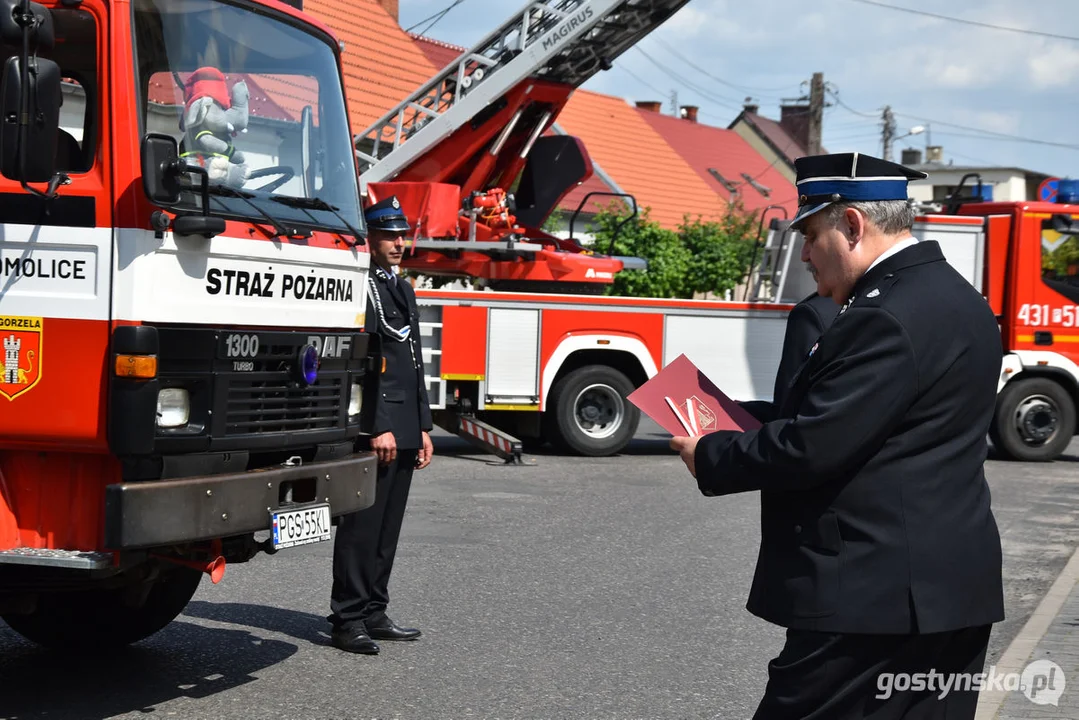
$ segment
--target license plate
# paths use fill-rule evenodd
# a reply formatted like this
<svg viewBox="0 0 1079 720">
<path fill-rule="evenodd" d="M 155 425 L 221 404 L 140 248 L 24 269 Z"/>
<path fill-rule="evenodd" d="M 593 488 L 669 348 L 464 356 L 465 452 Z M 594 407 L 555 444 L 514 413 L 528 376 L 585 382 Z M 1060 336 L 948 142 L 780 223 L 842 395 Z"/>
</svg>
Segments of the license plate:
<svg viewBox="0 0 1079 720">
<path fill-rule="evenodd" d="M 272 539 L 274 549 L 284 549 L 324 541 L 331 540 L 331 523 L 330 506 L 326 504 L 308 506 L 294 510 L 276 512 L 272 513 Z"/>
</svg>

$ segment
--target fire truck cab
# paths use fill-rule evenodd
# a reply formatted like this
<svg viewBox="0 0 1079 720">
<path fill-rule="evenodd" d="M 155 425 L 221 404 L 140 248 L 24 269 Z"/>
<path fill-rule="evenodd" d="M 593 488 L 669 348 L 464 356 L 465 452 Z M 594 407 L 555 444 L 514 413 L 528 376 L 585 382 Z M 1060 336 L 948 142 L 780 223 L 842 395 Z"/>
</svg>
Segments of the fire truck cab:
<svg viewBox="0 0 1079 720">
<path fill-rule="evenodd" d="M 217 583 L 226 564 L 330 538 L 333 519 L 373 504 L 377 461 L 373 453 L 355 450 L 366 428 L 382 362 L 377 339 L 362 332 L 369 261 L 337 41 L 328 29 L 292 6 L 271 0 L 0 0 L 0 341 L 0 615 L 18 634 L 54 647 L 123 645 L 154 634 L 181 612 L 206 573 Z"/>
<path fill-rule="evenodd" d="M 1076 411 L 1079 399 L 1079 205 L 1063 202 L 966 203 L 958 208 L 956 222 L 969 221 L 983 236 L 984 273 L 982 290 L 1000 322 L 1005 356 L 1000 380 L 997 409 L 990 435 L 995 447 L 1008 457 L 1021 460 L 1050 460 L 1061 456 L 1077 432 Z"/>
</svg>

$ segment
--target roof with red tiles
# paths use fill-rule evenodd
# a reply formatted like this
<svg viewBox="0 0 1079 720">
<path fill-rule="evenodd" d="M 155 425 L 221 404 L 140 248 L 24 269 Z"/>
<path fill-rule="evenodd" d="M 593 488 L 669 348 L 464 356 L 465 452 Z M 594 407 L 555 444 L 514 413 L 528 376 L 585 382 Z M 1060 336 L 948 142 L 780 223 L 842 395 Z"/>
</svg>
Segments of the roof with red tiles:
<svg viewBox="0 0 1079 720">
<path fill-rule="evenodd" d="M 734 131 L 710 126 L 644 109 L 636 110 L 695 171 L 703 179 L 722 197 L 730 200 L 736 195 L 746 210 L 757 210 L 776 204 L 784 206 L 792 215 L 797 206 L 797 192 L 794 185 Z M 713 169 L 728 185 L 712 174 Z"/>
<path fill-rule="evenodd" d="M 459 57 L 467 48 L 455 45 L 414 33 L 409 33 L 409 35 L 431 63 L 440 70 L 444 68 Z"/>
<path fill-rule="evenodd" d="M 356 0 L 346 3 L 339 0 L 305 0 L 304 10 L 327 24 L 344 44 L 343 59 L 346 91 L 354 133 L 361 133 L 425 82 L 439 70 L 391 15 L 375 0 Z"/>
<path fill-rule="evenodd" d="M 621 189 L 635 197 L 639 207 L 651 207 L 651 218 L 666 227 L 674 228 L 682 222 L 684 213 L 693 218 L 699 215 L 706 219 L 719 217 L 726 211 L 727 203 L 713 189 L 666 141 L 635 108 L 620 98 L 578 89 L 567 104 L 557 122 L 566 132 L 581 139 L 592 157 Z"/>
</svg>

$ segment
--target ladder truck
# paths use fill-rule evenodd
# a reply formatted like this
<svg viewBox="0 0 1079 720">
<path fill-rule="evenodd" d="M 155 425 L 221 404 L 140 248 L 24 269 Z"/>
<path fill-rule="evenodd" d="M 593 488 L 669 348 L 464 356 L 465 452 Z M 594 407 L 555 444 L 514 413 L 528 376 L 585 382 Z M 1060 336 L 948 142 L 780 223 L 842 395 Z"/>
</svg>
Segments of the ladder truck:
<svg viewBox="0 0 1079 720">
<path fill-rule="evenodd" d="M 412 256 L 401 266 L 431 276 L 482 278 L 493 291 L 548 298 L 553 294 L 598 295 L 621 270 L 644 267 L 639 259 L 604 255 L 539 229 L 565 195 L 595 172 L 583 143 L 563 131 L 555 121 L 575 90 L 687 4 L 689 0 L 547 0 L 530 2 L 354 139 L 362 192 L 369 204 L 395 194 L 416 226 Z M 438 342 L 463 340 L 471 355 L 484 350 L 442 325 L 454 312 L 443 318 L 443 298 L 467 298 L 470 294 L 431 295 L 418 292 L 426 334 L 424 351 L 435 422 L 509 461 L 519 461 L 523 443 L 505 429 L 523 413 L 539 409 L 538 388 L 491 388 L 486 369 L 477 372 L 472 357 L 455 373 L 452 349 Z M 616 441 L 636 427 L 636 417 L 612 387 L 604 384 L 581 406 L 601 433 Z M 494 363 L 511 365 L 527 386 L 530 363 L 509 355 Z M 630 414 L 612 436 L 609 416 L 616 403 Z M 520 319 L 536 331 L 534 312 L 506 317 L 511 324 Z M 490 348 L 497 354 L 503 342 L 498 328 Z"/>
<path fill-rule="evenodd" d="M 543 222 L 567 193 L 595 172 L 585 147 L 558 126 L 557 117 L 575 89 L 687 4 L 677 0 L 551 0 L 529 3 L 353 139 L 367 202 L 397 194 L 416 228 L 412 252 L 402 266 L 425 275 L 481 279 L 486 291 L 417 290 L 429 394 L 436 423 L 510 462 L 519 462 L 526 441 L 547 442 L 572 453 L 600 456 L 621 452 L 637 430 L 640 415 L 625 396 L 683 352 L 733 398 L 770 400 L 789 308 L 815 289 L 806 274 L 798 275 L 801 236 L 774 219 L 742 302 L 667 300 L 600 296 L 618 272 L 641 268 L 640 260 L 604 255 L 542 231 Z M 990 437 L 1003 456 L 1025 461 L 1059 458 L 1075 434 L 1079 386 L 1079 353 L 1066 328 L 1079 326 L 1079 296 L 1036 280 L 1043 262 L 1043 226 L 1060 254 L 1075 245 L 1075 205 L 1042 203 L 979 203 L 980 193 L 961 199 L 962 184 L 946 207 L 932 208 L 917 220 L 915 236 L 939 242 L 947 258 L 991 302 L 1000 319 L 1005 350 L 997 412 Z"/>
</svg>

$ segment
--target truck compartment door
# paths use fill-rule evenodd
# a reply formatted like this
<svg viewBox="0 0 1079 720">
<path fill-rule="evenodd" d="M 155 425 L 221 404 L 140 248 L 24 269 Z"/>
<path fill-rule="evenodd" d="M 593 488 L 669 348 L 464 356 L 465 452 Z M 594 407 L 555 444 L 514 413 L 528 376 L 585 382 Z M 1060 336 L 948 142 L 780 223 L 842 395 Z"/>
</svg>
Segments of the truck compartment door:
<svg viewBox="0 0 1079 720">
<path fill-rule="evenodd" d="M 489 315 L 485 404 L 538 404 L 540 329 L 540 310 L 492 308 Z"/>
<path fill-rule="evenodd" d="M 683 353 L 718 387 L 734 400 L 771 400 L 785 333 L 787 313 L 774 311 L 738 311 L 718 315 L 672 315 L 667 317 L 664 333 L 664 367 Z"/>
</svg>

